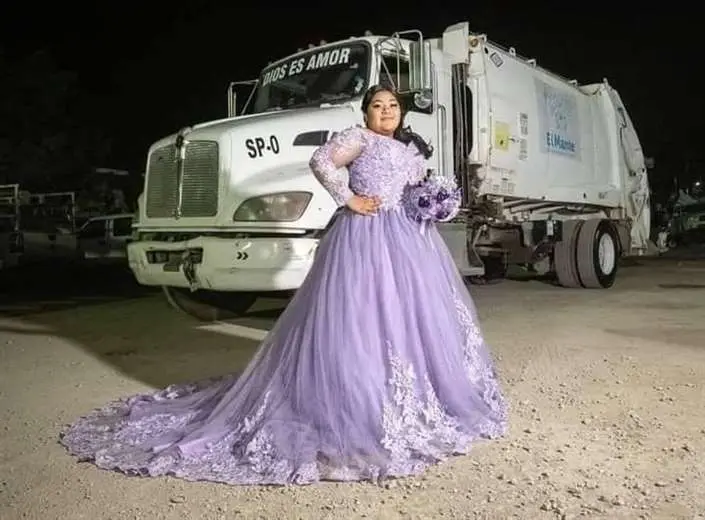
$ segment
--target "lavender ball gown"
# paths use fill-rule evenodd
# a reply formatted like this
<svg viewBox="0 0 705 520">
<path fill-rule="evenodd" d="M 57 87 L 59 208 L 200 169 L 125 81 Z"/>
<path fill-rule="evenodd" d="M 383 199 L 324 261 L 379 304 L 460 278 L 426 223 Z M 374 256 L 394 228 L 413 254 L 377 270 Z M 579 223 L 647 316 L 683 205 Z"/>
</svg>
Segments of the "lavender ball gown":
<svg viewBox="0 0 705 520">
<path fill-rule="evenodd" d="M 174 385 L 154 394 L 140 395 L 112 403 L 75 422 L 63 432 L 62 442 L 73 454 L 100 467 L 145 476 L 170 475 L 189 480 L 207 480 L 237 485 L 258 484 L 304 484 L 324 480 L 375 480 L 416 474 L 447 456 L 466 452 L 473 439 L 501 437 L 506 427 L 506 406 L 493 369 L 493 363 L 478 326 L 475 308 L 443 241 L 433 225 L 423 231 L 400 208 L 405 186 L 424 177 L 424 160 L 414 147 L 356 126 L 339 133 L 315 152 L 310 164 L 315 175 L 341 206 L 353 193 L 380 196 L 383 202 L 378 216 L 361 216 L 345 210 L 321 242 L 312 271 L 242 374 L 195 385 Z"/>
</svg>

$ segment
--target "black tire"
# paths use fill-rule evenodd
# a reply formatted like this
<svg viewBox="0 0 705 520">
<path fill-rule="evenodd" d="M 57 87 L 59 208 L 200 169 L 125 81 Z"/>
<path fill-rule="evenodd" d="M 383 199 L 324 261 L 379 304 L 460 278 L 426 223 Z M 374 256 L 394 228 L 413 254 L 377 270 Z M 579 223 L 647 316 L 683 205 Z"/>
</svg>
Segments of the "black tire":
<svg viewBox="0 0 705 520">
<path fill-rule="evenodd" d="M 577 246 L 578 234 L 583 224 L 583 221 L 577 220 L 569 220 L 562 223 L 562 240 L 556 243 L 554 250 L 554 266 L 558 284 L 567 288 L 578 288 L 582 286 L 578 275 L 577 260 Z"/>
<path fill-rule="evenodd" d="M 618 232 L 612 222 L 606 219 L 592 219 L 585 221 L 579 232 L 577 246 L 577 265 L 580 282 L 583 287 L 592 289 L 609 288 L 614 284 L 618 269 L 621 250 Z"/>
<path fill-rule="evenodd" d="M 167 301 L 172 307 L 201 321 L 210 322 L 232 319 L 242 316 L 249 310 L 258 298 L 257 294 L 244 292 L 225 292 L 200 290 L 193 292 L 182 288 L 163 286 L 163 292 Z"/>
</svg>

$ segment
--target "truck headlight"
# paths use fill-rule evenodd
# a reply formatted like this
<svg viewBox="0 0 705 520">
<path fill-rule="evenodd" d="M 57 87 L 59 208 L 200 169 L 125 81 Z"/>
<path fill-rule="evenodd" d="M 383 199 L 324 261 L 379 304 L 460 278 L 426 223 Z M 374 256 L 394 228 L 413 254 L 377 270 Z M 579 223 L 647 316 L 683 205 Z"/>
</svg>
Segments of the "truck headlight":
<svg viewBox="0 0 705 520">
<path fill-rule="evenodd" d="M 289 222 L 298 220 L 303 214 L 307 207 L 312 197 L 312 193 L 308 192 L 284 192 L 265 195 L 251 198 L 243 202 L 237 209 L 233 217 L 233 221 L 258 221 L 281 222 Z"/>
</svg>

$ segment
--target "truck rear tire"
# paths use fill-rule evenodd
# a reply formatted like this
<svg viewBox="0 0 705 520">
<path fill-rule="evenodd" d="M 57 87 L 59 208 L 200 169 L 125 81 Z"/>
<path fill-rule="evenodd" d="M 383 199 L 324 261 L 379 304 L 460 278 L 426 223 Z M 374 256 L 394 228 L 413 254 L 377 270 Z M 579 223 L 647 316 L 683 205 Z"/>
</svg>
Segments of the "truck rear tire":
<svg viewBox="0 0 705 520">
<path fill-rule="evenodd" d="M 554 263 L 557 280 L 559 285 L 568 288 L 578 288 L 582 286 L 578 275 L 577 258 L 577 249 L 578 235 L 583 223 L 581 220 L 569 220 L 563 222 L 562 229 L 562 240 L 556 243 L 554 250 Z"/>
<path fill-rule="evenodd" d="M 227 292 L 200 290 L 192 292 L 187 289 L 166 286 L 162 286 L 163 292 L 167 301 L 172 307 L 201 321 L 212 322 L 236 318 L 242 316 L 250 309 L 257 299 L 257 294 L 242 292 Z"/>
<path fill-rule="evenodd" d="M 581 285 L 585 288 L 610 288 L 614 283 L 618 270 L 620 251 L 620 238 L 612 222 L 606 219 L 591 219 L 584 222 L 579 231 L 577 243 L 577 270 Z"/>
</svg>

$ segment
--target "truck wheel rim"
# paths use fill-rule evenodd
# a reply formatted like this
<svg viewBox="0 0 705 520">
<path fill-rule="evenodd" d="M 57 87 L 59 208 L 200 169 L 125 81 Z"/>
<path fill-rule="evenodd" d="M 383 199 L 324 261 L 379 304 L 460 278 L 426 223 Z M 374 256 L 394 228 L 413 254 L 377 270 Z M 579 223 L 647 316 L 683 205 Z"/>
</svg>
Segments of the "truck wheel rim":
<svg viewBox="0 0 705 520">
<path fill-rule="evenodd" d="M 598 245 L 598 260 L 600 269 L 603 274 L 608 275 L 613 271 L 616 261 L 616 250 L 613 238 L 607 233 L 603 233 L 600 238 Z"/>
</svg>

